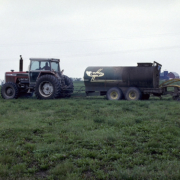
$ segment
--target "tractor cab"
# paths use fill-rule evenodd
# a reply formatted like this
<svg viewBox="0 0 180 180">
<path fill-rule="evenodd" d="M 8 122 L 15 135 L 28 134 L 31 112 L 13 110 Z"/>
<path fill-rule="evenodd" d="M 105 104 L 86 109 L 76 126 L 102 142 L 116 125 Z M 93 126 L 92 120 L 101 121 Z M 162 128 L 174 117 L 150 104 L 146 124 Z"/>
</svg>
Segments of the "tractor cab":
<svg viewBox="0 0 180 180">
<path fill-rule="evenodd" d="M 56 73 L 60 72 L 60 69 L 59 64 L 60 60 L 58 59 L 49 59 L 35 58 L 31 58 L 30 60 L 29 75 L 30 79 L 29 77 L 30 84 L 35 84 L 36 81 L 39 76 L 43 74 Z"/>
</svg>

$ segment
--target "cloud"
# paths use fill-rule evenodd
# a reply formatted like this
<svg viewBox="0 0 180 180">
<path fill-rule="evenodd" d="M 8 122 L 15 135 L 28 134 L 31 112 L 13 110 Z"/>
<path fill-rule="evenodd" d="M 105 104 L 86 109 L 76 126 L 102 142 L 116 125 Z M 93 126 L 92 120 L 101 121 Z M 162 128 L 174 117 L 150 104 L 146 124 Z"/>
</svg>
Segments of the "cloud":
<svg viewBox="0 0 180 180">
<path fill-rule="evenodd" d="M 102 0 L 80 1 L 64 0 L 37 0 L 27 1 L 13 0 L 1 1 L 0 12 L 0 21 L 1 25 L 0 34 L 1 39 L 0 46 L 1 62 L 0 79 L 4 77 L 4 72 L 13 68 L 18 70 L 18 63 L 19 55 L 22 54 L 25 60 L 25 67 L 28 67 L 29 62 L 28 58 L 33 57 L 49 57 L 60 58 L 62 67 L 68 75 L 75 77 L 82 77 L 84 69 L 88 66 L 95 65 L 136 65 L 136 62 L 144 61 L 148 62 L 159 61 L 168 69 L 168 68 L 178 72 L 178 67 L 179 63 L 178 58 L 180 54 L 177 48 L 171 48 L 179 45 L 180 37 L 180 15 L 179 8 L 180 2 L 175 0 L 143 1 Z M 6 63 L 2 60 L 5 59 Z"/>
</svg>

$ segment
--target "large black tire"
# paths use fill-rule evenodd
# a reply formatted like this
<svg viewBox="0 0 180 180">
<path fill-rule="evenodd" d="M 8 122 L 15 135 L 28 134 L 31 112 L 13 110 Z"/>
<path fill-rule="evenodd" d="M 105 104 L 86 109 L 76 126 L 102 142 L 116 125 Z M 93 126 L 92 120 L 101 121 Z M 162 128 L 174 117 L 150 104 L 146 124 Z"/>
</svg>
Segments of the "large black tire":
<svg viewBox="0 0 180 180">
<path fill-rule="evenodd" d="M 74 88 L 73 81 L 68 76 L 64 75 L 62 76 L 61 91 L 61 97 L 70 97 L 74 90 Z"/>
<path fill-rule="evenodd" d="M 136 100 L 140 100 L 142 96 L 142 94 L 140 90 L 139 89 L 134 87 L 130 87 L 127 91 L 125 96 L 126 100 L 135 101 Z"/>
<path fill-rule="evenodd" d="M 64 76 L 65 85 L 67 86 L 67 91 L 68 89 L 69 93 L 73 93 L 74 89 L 74 87 L 72 79 L 65 75 Z"/>
<path fill-rule="evenodd" d="M 37 99 L 54 99 L 59 97 L 60 95 L 61 85 L 60 87 L 60 82 L 56 77 L 52 75 L 47 74 L 42 76 L 37 80 L 35 87 L 35 94 Z"/>
<path fill-rule="evenodd" d="M 150 96 L 150 94 L 142 94 L 142 100 L 149 100 Z"/>
<path fill-rule="evenodd" d="M 2 98 L 7 99 L 17 99 L 18 97 L 19 92 L 18 88 L 16 84 L 12 82 L 8 82 L 4 84 L 1 88 L 1 94 Z"/>
<path fill-rule="evenodd" d="M 110 89 L 107 91 L 107 92 L 106 96 L 108 100 L 119 100 L 123 98 L 123 94 L 121 90 L 121 89 L 114 87 Z"/>
</svg>

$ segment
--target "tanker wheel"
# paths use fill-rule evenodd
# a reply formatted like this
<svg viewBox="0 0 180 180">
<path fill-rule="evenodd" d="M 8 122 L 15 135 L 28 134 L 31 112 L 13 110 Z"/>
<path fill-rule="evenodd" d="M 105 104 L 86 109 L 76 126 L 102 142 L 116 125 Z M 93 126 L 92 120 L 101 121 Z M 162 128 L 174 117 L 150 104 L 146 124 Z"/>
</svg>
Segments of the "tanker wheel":
<svg viewBox="0 0 180 180">
<path fill-rule="evenodd" d="M 112 88 L 108 90 L 106 95 L 108 100 L 118 100 L 122 99 L 123 95 L 122 91 L 120 89 L 113 87 L 115 88 Z"/>
<path fill-rule="evenodd" d="M 142 94 L 142 100 L 149 100 L 150 96 L 150 94 Z"/>
<path fill-rule="evenodd" d="M 60 83 L 58 79 L 56 77 L 52 75 L 47 74 L 42 76 L 37 80 L 35 87 L 35 94 L 37 98 L 38 99 L 54 99 L 59 97 L 60 95 Z"/>
<path fill-rule="evenodd" d="M 125 95 L 126 99 L 127 100 L 133 101 L 136 100 L 140 100 L 142 95 L 139 89 L 134 87 L 132 87 L 128 89 L 126 93 L 126 97 Z"/>
<path fill-rule="evenodd" d="M 2 98 L 7 99 L 17 99 L 18 97 L 19 92 L 18 88 L 16 84 L 12 82 L 8 82 L 4 84 L 1 89 L 1 94 Z"/>
</svg>

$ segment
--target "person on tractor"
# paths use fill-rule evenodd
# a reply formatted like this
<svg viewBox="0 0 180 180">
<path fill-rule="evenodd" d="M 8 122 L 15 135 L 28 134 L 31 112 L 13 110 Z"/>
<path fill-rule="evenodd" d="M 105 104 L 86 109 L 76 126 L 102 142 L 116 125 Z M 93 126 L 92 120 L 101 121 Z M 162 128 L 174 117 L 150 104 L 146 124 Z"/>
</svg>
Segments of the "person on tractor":
<svg viewBox="0 0 180 180">
<path fill-rule="evenodd" d="M 46 70 L 51 70 L 50 65 L 49 67 L 48 62 L 47 61 L 44 67 L 42 68 Z"/>
</svg>

